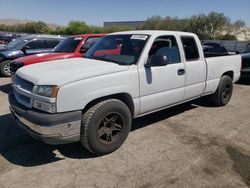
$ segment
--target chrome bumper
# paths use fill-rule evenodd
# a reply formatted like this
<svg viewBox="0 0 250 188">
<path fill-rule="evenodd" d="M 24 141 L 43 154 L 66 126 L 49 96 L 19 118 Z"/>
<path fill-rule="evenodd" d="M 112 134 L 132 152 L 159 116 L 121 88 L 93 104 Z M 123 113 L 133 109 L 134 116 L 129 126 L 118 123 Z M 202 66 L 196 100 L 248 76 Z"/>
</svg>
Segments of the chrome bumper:
<svg viewBox="0 0 250 188">
<path fill-rule="evenodd" d="M 15 101 L 12 96 L 9 95 L 10 109 L 14 120 L 17 125 L 23 129 L 33 137 L 48 144 L 62 144 L 76 142 L 80 141 L 81 117 L 81 113 L 77 111 L 78 112 L 73 112 L 58 114 L 45 114 L 41 112 L 32 111 L 31 108 L 27 110 L 24 106 L 22 110 L 21 104 L 15 105 Z M 45 121 L 41 121 L 39 114 L 41 114 L 43 120 Z M 70 118 L 72 114 L 78 118 Z"/>
</svg>

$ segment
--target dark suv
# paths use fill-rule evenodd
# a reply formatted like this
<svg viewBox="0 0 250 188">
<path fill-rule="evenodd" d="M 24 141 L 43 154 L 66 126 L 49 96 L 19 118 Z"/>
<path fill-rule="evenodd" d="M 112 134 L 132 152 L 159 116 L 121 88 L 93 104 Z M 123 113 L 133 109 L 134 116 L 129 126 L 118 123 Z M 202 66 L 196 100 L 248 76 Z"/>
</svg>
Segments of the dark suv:
<svg viewBox="0 0 250 188">
<path fill-rule="evenodd" d="M 11 42 L 4 46 L 0 47 L 0 74 L 3 76 L 7 77 L 11 75 L 10 70 L 10 62 L 15 59 L 20 57 L 41 53 L 51 52 L 57 44 L 59 44 L 64 38 L 60 37 L 48 36 L 41 36 L 27 35 L 29 36 L 22 37 L 15 40 Z"/>
<path fill-rule="evenodd" d="M 241 77 L 246 77 L 250 78 L 250 44 L 248 44 L 243 50 L 240 54 L 242 58 L 242 66 L 241 73 Z"/>
</svg>

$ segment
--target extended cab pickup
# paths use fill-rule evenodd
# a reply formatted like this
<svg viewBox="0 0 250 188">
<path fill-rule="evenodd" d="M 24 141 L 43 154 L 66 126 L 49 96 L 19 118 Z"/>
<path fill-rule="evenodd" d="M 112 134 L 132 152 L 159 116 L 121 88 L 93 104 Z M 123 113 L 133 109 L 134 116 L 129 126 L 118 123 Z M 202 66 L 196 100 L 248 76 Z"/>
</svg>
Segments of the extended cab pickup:
<svg viewBox="0 0 250 188">
<path fill-rule="evenodd" d="M 53 51 L 53 53 L 43 53 L 24 57 L 18 58 L 11 62 L 10 67 L 11 74 L 14 75 L 16 71 L 20 68 L 24 66 L 53 60 L 71 58 L 77 57 L 81 57 L 86 53 L 89 48 L 93 46 L 96 42 L 100 40 L 102 36 L 106 35 L 104 34 L 83 34 L 85 35 L 81 35 L 71 36 L 62 41 L 59 45 L 57 45 Z"/>
<path fill-rule="evenodd" d="M 158 31 L 130 31 L 110 34 L 104 37 L 85 54 L 85 58 L 77 58 L 60 60 L 24 67 L 17 71 L 13 86 L 13 93 L 9 93 L 10 108 L 16 122 L 34 137 L 39 139 L 49 144 L 76 142 L 80 141 L 88 150 L 98 155 L 106 154 L 114 151 L 120 147 L 128 135 L 132 124 L 132 119 L 147 114 L 207 95 L 215 105 L 222 106 L 228 103 L 232 95 L 233 85 L 240 77 L 241 59 L 239 55 L 215 57 L 205 59 L 200 41 L 195 34 L 182 32 Z"/>
</svg>

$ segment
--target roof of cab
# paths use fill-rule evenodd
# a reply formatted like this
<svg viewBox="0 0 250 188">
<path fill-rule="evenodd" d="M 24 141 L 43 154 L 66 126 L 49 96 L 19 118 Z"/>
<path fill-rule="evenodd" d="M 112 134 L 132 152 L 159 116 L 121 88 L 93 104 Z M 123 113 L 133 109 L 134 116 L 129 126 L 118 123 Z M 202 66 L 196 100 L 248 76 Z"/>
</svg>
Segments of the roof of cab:
<svg viewBox="0 0 250 188">
<path fill-rule="evenodd" d="M 101 36 L 99 37 L 106 35 L 105 33 L 100 33 L 94 34 L 96 33 L 92 34 L 91 33 L 89 34 L 81 34 L 69 36 L 67 37 L 69 38 L 73 37 L 71 38 L 78 37 L 87 37 L 91 36 L 95 37 L 96 36 Z"/>
<path fill-rule="evenodd" d="M 49 39 L 64 39 L 65 37 L 58 35 L 59 36 L 51 35 L 37 35 L 33 34 L 31 35 L 26 35 L 22 37 L 21 38 L 25 40 L 25 39 L 29 39 L 27 40 L 32 39 L 40 38 Z"/>
<path fill-rule="evenodd" d="M 196 34 L 187 32 L 174 31 L 158 30 L 136 30 L 134 31 L 124 31 L 120 32 L 110 33 L 110 35 L 125 34 L 137 34 L 152 35 L 158 35 L 173 34 L 188 35 L 193 36 Z"/>
</svg>

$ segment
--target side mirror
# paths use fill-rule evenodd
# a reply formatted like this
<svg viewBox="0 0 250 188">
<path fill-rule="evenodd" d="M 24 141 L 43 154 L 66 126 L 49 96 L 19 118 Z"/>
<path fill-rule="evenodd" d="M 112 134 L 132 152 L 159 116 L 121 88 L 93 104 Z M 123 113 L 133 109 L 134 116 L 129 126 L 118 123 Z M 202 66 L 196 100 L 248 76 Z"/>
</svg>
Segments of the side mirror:
<svg viewBox="0 0 250 188">
<path fill-rule="evenodd" d="M 165 66 L 169 63 L 168 62 L 167 56 L 163 55 L 152 55 L 148 62 L 145 64 L 145 67 L 148 68 L 158 66 Z"/>
<path fill-rule="evenodd" d="M 238 51 L 236 51 L 235 54 L 240 54 L 240 52 Z"/>
<path fill-rule="evenodd" d="M 25 54 L 27 52 L 25 51 L 31 48 L 29 46 L 25 46 L 21 49 Z"/>
</svg>

